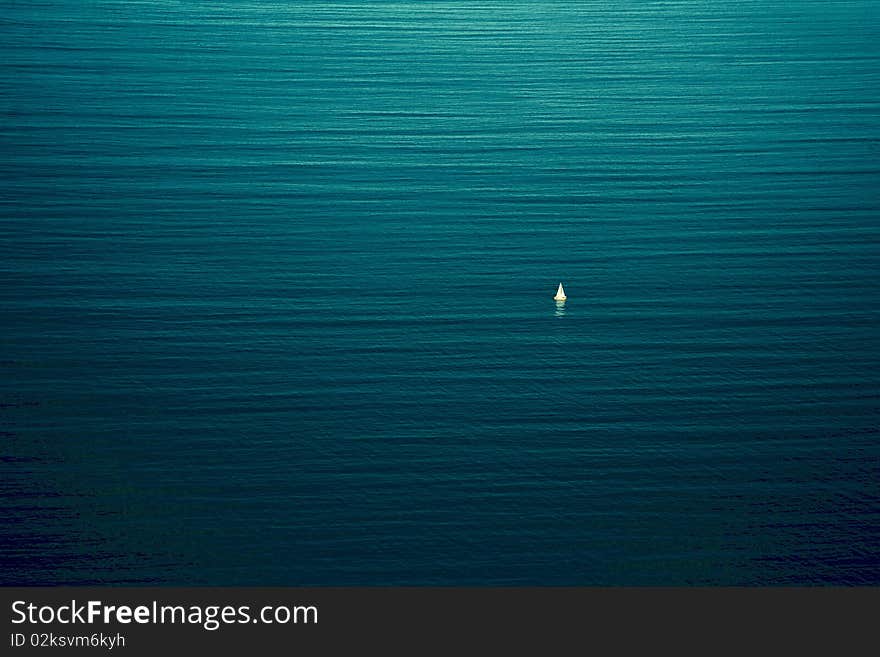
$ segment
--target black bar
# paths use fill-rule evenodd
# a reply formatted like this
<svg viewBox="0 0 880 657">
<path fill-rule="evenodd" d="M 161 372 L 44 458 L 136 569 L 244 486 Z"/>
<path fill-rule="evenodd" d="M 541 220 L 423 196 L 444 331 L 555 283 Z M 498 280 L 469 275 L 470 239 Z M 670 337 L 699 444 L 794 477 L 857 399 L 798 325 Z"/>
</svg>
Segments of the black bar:
<svg viewBox="0 0 880 657">
<path fill-rule="evenodd" d="M 872 637 L 880 595 L 878 588 L 299 588 L 131 588 L 59 587 L 55 588 L 2 588 L 4 653 L 13 655 L 51 648 L 87 647 L 93 654 L 122 651 L 126 654 L 187 654 L 194 650 L 255 651 L 261 654 L 365 654 L 392 650 L 412 654 L 440 650 L 461 654 L 497 654 L 501 651 L 538 654 L 580 653 L 691 648 L 696 649 L 783 650 L 788 654 L 798 646 L 854 655 Z M 55 614 L 67 621 L 77 607 L 82 622 L 58 623 Z M 88 623 L 89 601 L 99 601 L 93 621 Z M 167 607 L 163 624 L 153 612 Z M 221 614 L 225 605 L 232 609 L 224 623 Z M 185 608 L 188 622 L 183 623 L 178 608 Z M 242 606 L 248 607 L 248 621 L 239 613 Z M 263 614 L 266 622 L 250 617 Z M 34 623 L 41 613 L 45 623 Z"/>
</svg>

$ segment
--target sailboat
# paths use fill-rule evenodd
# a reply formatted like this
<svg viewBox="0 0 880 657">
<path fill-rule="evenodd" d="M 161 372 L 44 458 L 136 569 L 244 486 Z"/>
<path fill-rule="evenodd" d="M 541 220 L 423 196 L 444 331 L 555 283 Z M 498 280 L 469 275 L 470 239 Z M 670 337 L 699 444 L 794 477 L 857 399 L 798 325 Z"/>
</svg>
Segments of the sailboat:
<svg viewBox="0 0 880 657">
<path fill-rule="evenodd" d="M 567 298 L 565 293 L 563 287 L 562 283 L 560 281 L 556 295 L 554 296 L 554 300 L 559 301 L 565 301 Z"/>
</svg>

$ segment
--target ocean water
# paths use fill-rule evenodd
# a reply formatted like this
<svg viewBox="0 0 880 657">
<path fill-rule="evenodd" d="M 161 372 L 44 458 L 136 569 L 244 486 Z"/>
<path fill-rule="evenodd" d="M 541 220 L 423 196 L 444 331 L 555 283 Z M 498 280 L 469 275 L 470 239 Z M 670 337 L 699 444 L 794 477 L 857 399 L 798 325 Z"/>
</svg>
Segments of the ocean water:
<svg viewBox="0 0 880 657">
<path fill-rule="evenodd" d="M 34 0 L 2 3 L 0 70 L 0 584 L 448 585 L 685 585 L 880 584 L 880 4 L 871 0 L 712 0 L 256 2 Z M 551 298 L 561 280 L 570 298 L 560 307 Z"/>
</svg>

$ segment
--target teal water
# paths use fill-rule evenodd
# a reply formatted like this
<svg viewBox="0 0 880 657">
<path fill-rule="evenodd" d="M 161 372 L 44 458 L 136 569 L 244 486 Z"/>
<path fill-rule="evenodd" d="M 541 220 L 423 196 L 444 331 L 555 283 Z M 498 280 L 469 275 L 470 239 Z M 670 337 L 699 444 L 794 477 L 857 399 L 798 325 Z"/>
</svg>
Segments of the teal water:
<svg viewBox="0 0 880 657">
<path fill-rule="evenodd" d="M 870 0 L 420 2 L 81 2 L 3 2 L 0 37 L 0 584 L 122 583 L 295 585 L 464 584 L 678 585 L 683 584 L 880 584 L 880 294 L 880 5 Z M 559 280 L 570 298 L 562 308 L 551 301 Z"/>
</svg>

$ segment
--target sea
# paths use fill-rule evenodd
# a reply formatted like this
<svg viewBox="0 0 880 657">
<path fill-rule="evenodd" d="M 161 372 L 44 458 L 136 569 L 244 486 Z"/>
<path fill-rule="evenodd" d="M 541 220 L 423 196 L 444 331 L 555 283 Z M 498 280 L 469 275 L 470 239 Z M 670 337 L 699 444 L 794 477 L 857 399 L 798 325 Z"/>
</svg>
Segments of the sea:
<svg viewBox="0 0 880 657">
<path fill-rule="evenodd" d="M 3 585 L 554 586 L 880 585 L 880 4 L 874 0 L 379 0 L 140 0 L 5 0 L 0 15 L 0 579 Z M 552 300 L 560 281 L 569 299 Z"/>
</svg>

